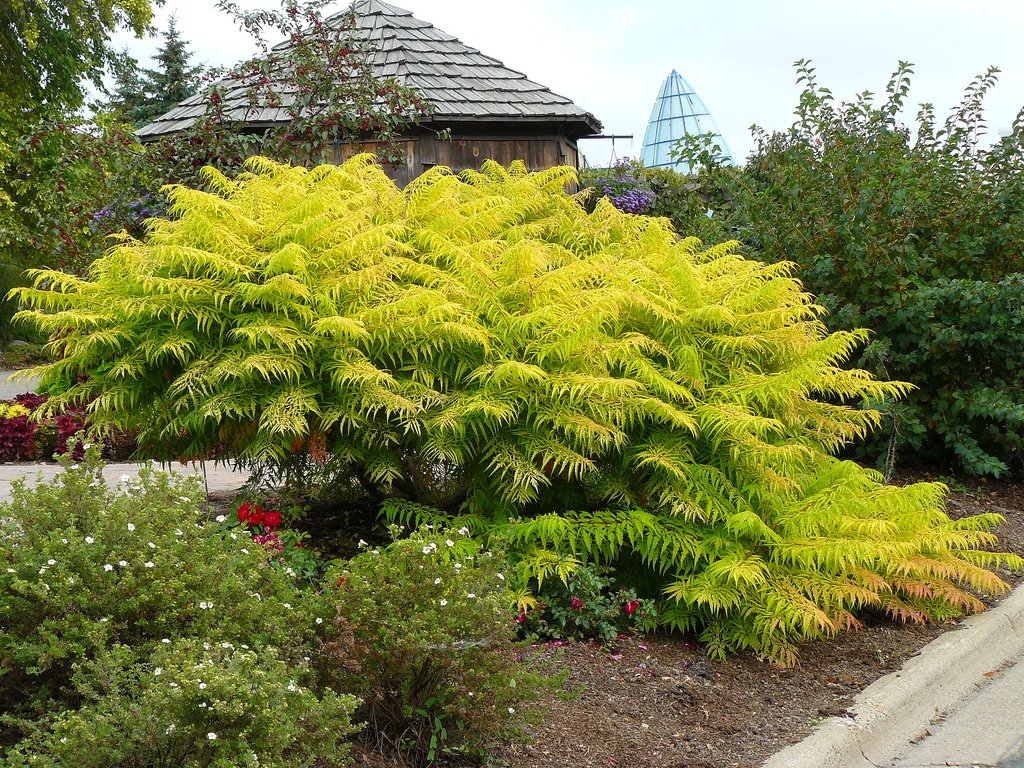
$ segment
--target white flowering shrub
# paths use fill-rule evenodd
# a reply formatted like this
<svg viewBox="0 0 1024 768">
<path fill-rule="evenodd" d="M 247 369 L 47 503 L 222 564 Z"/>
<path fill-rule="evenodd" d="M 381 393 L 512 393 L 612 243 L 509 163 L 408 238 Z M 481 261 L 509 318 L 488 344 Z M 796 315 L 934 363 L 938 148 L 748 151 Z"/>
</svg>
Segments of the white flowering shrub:
<svg viewBox="0 0 1024 768">
<path fill-rule="evenodd" d="M 77 668 L 72 680 L 83 705 L 60 714 L 50 726 L 23 740 L 7 757 L 3 765 L 13 768 L 24 766 L 107 768 L 114 766 L 174 766 L 178 768 L 201 768 L 334 766 L 345 762 L 352 730 L 350 718 L 357 699 L 327 691 L 319 695 L 296 679 L 296 669 L 282 661 L 274 650 L 257 651 L 225 641 L 215 644 L 186 638 L 156 649 L 148 664 L 138 664 L 134 650 L 118 644 Z"/>
<path fill-rule="evenodd" d="M 530 706 L 542 688 L 555 682 L 523 664 L 513 641 L 515 629 L 504 572 L 505 558 L 482 549 L 465 531 L 420 529 L 384 548 L 370 548 L 327 575 L 329 587 L 321 595 L 323 615 L 328 616 L 326 654 L 320 658 L 321 673 L 363 699 L 355 719 L 367 722 L 362 735 L 369 743 L 384 744 L 406 753 L 404 759 L 414 765 L 429 763 L 444 754 L 461 753 L 479 757 L 494 740 L 521 735 L 521 727 L 534 713 Z"/>
<path fill-rule="evenodd" d="M 281 649 L 281 663 L 301 663 L 305 636 L 312 637 L 315 622 L 303 612 L 303 598 L 285 573 L 265 566 L 266 552 L 246 536 L 226 533 L 208 516 L 199 483 L 190 479 L 173 479 L 164 473 L 143 471 L 138 480 L 124 479 L 116 490 L 109 490 L 99 476 L 98 450 L 93 447 L 79 467 L 68 466 L 56 480 L 30 489 L 17 484 L 11 502 L 0 506 L 0 763 L 5 749 L 56 714 L 78 708 L 84 695 L 71 679 L 76 665 L 87 665 L 118 648 L 118 664 L 148 665 L 154 654 L 182 638 Z"/>
</svg>

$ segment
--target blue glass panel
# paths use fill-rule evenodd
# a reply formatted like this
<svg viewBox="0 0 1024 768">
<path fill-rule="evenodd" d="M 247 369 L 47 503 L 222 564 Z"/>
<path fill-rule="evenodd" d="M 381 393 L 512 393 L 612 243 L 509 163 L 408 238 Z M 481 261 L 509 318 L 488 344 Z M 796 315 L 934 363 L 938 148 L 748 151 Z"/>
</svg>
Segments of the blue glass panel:
<svg viewBox="0 0 1024 768">
<path fill-rule="evenodd" d="M 645 166 L 671 168 L 682 173 L 691 173 L 687 163 L 672 161 L 670 154 L 676 142 L 684 136 L 711 133 L 723 157 L 729 162 L 734 162 L 728 146 L 703 102 L 686 80 L 674 70 L 661 85 L 645 134 L 641 157 Z"/>
</svg>

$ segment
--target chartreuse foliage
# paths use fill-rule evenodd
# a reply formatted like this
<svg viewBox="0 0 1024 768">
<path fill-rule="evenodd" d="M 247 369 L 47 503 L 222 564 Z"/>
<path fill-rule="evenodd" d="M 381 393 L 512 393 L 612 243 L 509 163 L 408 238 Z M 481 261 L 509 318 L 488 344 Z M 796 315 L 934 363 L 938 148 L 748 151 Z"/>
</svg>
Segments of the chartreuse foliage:
<svg viewBox="0 0 1024 768">
<path fill-rule="evenodd" d="M 766 265 L 741 258 L 730 243 L 705 250 L 694 239 L 679 239 L 665 220 L 626 215 L 602 200 L 589 215 L 563 188 L 575 175 L 565 167 L 535 174 L 490 163 L 459 178 L 434 168 L 401 192 L 366 155 L 338 167 L 290 168 L 256 157 L 234 182 L 210 172 L 211 193 L 173 187 L 171 220 L 152 221 L 146 241 L 124 240 L 96 263 L 88 280 L 43 270 L 18 296 L 29 308 L 21 314 L 50 332 L 57 362 L 37 370 L 56 392 L 51 405 L 88 401 L 93 420 L 132 429 L 161 455 L 202 456 L 217 448 L 248 459 L 285 463 L 298 452 L 327 464 L 350 498 L 403 519 L 437 517 L 502 540 L 518 557 L 523 578 L 566 574 L 578 561 L 641 561 L 650 581 L 664 591 L 660 614 L 669 625 L 699 630 L 715 655 L 746 647 L 783 662 L 793 660 L 793 643 L 856 624 L 854 611 L 871 606 L 913 621 L 981 607 L 963 587 L 991 593 L 1006 587 L 986 566 L 1021 561 L 985 551 L 996 516 L 949 521 L 939 484 L 885 487 L 877 474 L 831 455 L 878 423 L 878 414 L 859 405 L 903 393 L 908 387 L 840 367 L 865 335 L 858 331 L 827 334 L 815 306 L 784 264 Z"/>
</svg>

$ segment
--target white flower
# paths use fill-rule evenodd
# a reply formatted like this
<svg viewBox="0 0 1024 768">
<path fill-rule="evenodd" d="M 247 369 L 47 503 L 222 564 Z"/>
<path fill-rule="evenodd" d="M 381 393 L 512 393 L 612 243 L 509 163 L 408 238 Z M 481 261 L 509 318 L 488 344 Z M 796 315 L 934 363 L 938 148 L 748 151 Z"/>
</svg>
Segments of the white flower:
<svg viewBox="0 0 1024 768">
<path fill-rule="evenodd" d="M 94 543 L 94 539 L 90 536 L 86 536 L 84 540 L 86 544 L 90 544 Z"/>
<path fill-rule="evenodd" d="M 154 676 L 159 676 L 162 672 L 163 671 L 161 667 L 156 667 L 154 670 Z"/>
<path fill-rule="evenodd" d="M 237 535 L 234 533 L 230 533 L 230 538 L 233 540 L 237 540 Z"/>
<path fill-rule="evenodd" d="M 513 707 L 509 707 L 508 710 L 509 714 L 515 714 L 515 710 Z"/>
<path fill-rule="evenodd" d="M 222 514 L 223 515 L 217 515 L 215 519 L 217 523 L 222 523 L 226 521 L 226 516 Z"/>
<path fill-rule="evenodd" d="M 459 528 L 457 532 L 461 535 L 465 536 L 469 534 L 469 530 L 467 527 L 463 526 L 464 527 Z"/>
<path fill-rule="evenodd" d="M 147 541 L 147 546 L 152 549 L 156 549 L 157 547 L 155 543 L 151 541 L 149 541 L 148 543 Z"/>
<path fill-rule="evenodd" d="M 291 604 L 286 602 L 287 603 L 283 603 L 283 607 L 290 610 L 292 608 Z"/>
<path fill-rule="evenodd" d="M 505 579 L 504 575 L 502 573 L 498 573 L 497 576 L 499 580 L 504 581 Z"/>
<path fill-rule="evenodd" d="M 477 596 L 473 593 L 467 593 L 467 598 L 472 599 L 473 599 Z"/>
<path fill-rule="evenodd" d="M 39 573 L 40 575 L 45 574 L 45 573 L 47 569 L 45 566 L 43 566 L 39 569 Z"/>
<path fill-rule="evenodd" d="M 218 645 L 222 648 L 233 648 L 232 644 L 228 642 L 222 642 Z"/>
<path fill-rule="evenodd" d="M 176 724 L 172 724 L 165 730 L 165 734 L 169 735 L 173 733 L 176 728 Z"/>
<path fill-rule="evenodd" d="M 69 540 L 66 538 L 62 538 L 61 540 L 64 545 L 65 543 L 65 545 L 69 543 Z"/>
<path fill-rule="evenodd" d="M 144 563 L 144 567 L 148 568 L 152 568 L 154 567 L 154 563 L 152 561 L 148 561 Z"/>
<path fill-rule="evenodd" d="M 457 570 L 461 569 L 462 568 L 462 564 L 458 562 L 457 562 L 453 564 L 453 567 Z"/>
<path fill-rule="evenodd" d="M 441 599 L 440 601 L 440 605 L 443 607 L 447 605 L 448 603 L 449 602 L 445 599 Z"/>
<path fill-rule="evenodd" d="M 103 617 L 98 620 L 102 623 L 105 623 L 109 621 L 109 617 Z"/>
<path fill-rule="evenodd" d="M 248 554 L 249 552 L 250 551 L 246 548 L 242 548 L 241 551 L 244 554 Z"/>
<path fill-rule="evenodd" d="M 183 535 L 183 531 L 180 529 L 176 529 L 175 531 L 175 535 L 179 537 Z"/>
<path fill-rule="evenodd" d="M 129 563 L 128 562 L 128 561 L 122 559 L 118 561 L 118 565 L 122 567 L 127 567 Z"/>
<path fill-rule="evenodd" d="M 454 541 L 450 539 L 446 539 L 445 543 L 446 543 L 447 546 L 452 547 L 456 544 L 455 543 Z"/>
<path fill-rule="evenodd" d="M 164 638 L 160 641 L 165 644 L 170 644 L 171 642 L 172 641 L 168 638 Z"/>
<path fill-rule="evenodd" d="M 103 569 L 108 572 L 113 570 L 114 566 L 110 564 L 104 564 Z"/>
<path fill-rule="evenodd" d="M 170 682 L 169 685 L 169 687 L 174 688 L 178 687 L 178 684 L 175 682 Z"/>
<path fill-rule="evenodd" d="M 321 617 L 317 617 L 315 621 L 315 623 L 319 625 L 323 623 L 323 619 Z"/>
<path fill-rule="evenodd" d="M 437 578 L 434 580 L 434 584 L 437 585 L 441 584 L 442 580 L 441 578 Z"/>
<path fill-rule="evenodd" d="M 7 568 L 7 573 L 16 573 L 16 570 L 12 568 Z"/>
<path fill-rule="evenodd" d="M 217 734 L 213 732 L 208 732 L 206 737 L 210 740 L 214 740 L 217 738 Z"/>
<path fill-rule="evenodd" d="M 287 687 L 288 690 L 293 692 L 297 690 L 297 688 L 296 684 L 292 681 L 290 681 Z"/>
<path fill-rule="evenodd" d="M 57 561 L 54 559 L 52 558 L 47 560 L 47 565 L 51 565 L 49 566 L 55 565 Z"/>
<path fill-rule="evenodd" d="M 131 532 L 135 531 L 136 527 L 133 523 L 128 523 L 127 526 L 128 531 Z"/>
<path fill-rule="evenodd" d="M 206 610 L 212 608 L 212 602 L 206 601 L 199 601 L 199 608 L 202 610 Z"/>
<path fill-rule="evenodd" d="M 200 690 L 206 689 L 207 685 L 205 682 L 200 682 L 198 686 Z"/>
<path fill-rule="evenodd" d="M 429 546 L 427 546 L 422 548 L 423 555 L 424 554 L 430 554 L 432 550 Z"/>
<path fill-rule="evenodd" d="M 368 542 L 362 539 L 360 539 L 357 544 L 358 548 L 363 549 L 364 549 L 368 546 Z"/>
</svg>

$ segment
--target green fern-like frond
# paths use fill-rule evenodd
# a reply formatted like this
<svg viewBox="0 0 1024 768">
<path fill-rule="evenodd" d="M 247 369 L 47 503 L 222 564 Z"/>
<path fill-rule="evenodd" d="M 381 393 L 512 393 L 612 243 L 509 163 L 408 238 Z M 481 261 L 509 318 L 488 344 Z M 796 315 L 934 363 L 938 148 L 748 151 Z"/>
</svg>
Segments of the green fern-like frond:
<svg viewBox="0 0 1024 768">
<path fill-rule="evenodd" d="M 507 550 L 518 563 L 520 605 L 529 604 L 525 586 L 564 577 L 586 560 L 643 568 L 666 625 L 700 633 L 713 655 L 745 648 L 781 663 L 794 662 L 797 642 L 857 625 L 856 612 L 870 606 L 903 620 L 924 620 L 979 609 L 970 591 L 993 593 L 1007 588 L 991 568 L 1024 566 L 1017 556 L 991 552 L 993 515 L 949 521 L 940 484 L 886 487 L 878 474 L 833 456 L 880 423 L 880 412 L 865 406 L 906 395 L 910 385 L 880 381 L 845 366 L 865 332 L 827 333 L 819 306 L 802 290 L 791 263 L 761 264 L 742 257 L 735 242 L 706 247 L 673 231 L 668 220 L 628 215 L 601 199 L 589 214 L 569 191 L 576 173 L 566 167 L 530 174 L 522 162 L 461 173 L 435 167 L 400 191 L 369 155 L 306 170 L 254 157 L 234 180 L 208 171 L 206 191 L 171 186 L 169 218 L 153 220 L 143 241 L 121 236 L 84 278 L 41 269 L 11 295 L 23 308 L 18 316 L 46 332 L 55 361 L 35 371 L 53 394 L 43 411 L 84 406 L 98 427 L 135 429 L 149 454 L 170 460 L 226 455 L 286 465 L 315 445 L 346 469 L 345 479 L 402 525 L 457 525 Z"/>
</svg>

